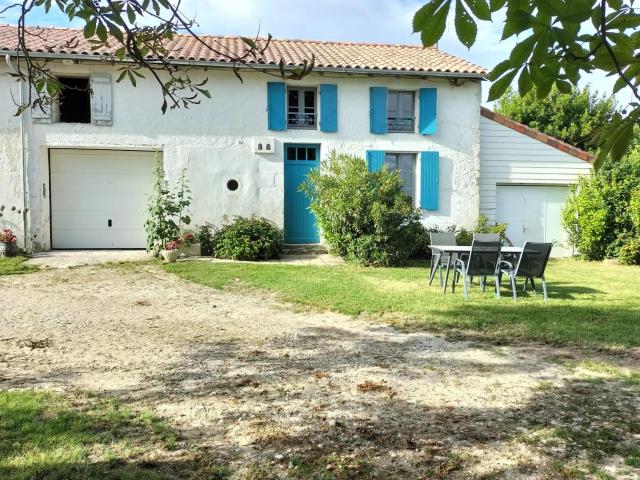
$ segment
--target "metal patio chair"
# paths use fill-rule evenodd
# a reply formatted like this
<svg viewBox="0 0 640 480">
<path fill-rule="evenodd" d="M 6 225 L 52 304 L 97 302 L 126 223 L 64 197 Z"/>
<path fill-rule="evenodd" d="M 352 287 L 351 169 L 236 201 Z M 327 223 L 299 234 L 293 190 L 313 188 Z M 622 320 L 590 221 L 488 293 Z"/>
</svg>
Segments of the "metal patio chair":
<svg viewBox="0 0 640 480">
<path fill-rule="evenodd" d="M 450 255 L 436 250 L 432 249 L 430 272 L 429 276 L 430 278 L 429 285 L 431 285 L 433 280 L 435 269 L 438 269 L 440 286 L 443 286 L 443 277 L 442 268 L 446 268 L 449 261 Z M 448 246 L 457 245 L 455 233 L 451 232 L 430 232 L 430 245 L 446 245 Z M 451 264 L 458 257 L 454 253 L 451 257 Z"/>
<path fill-rule="evenodd" d="M 476 240 L 486 242 L 497 242 L 501 241 L 500 234 L 496 233 L 480 233 L 474 232 L 473 235 L 473 240 Z"/>
<path fill-rule="evenodd" d="M 494 276 L 496 283 L 496 295 L 499 299 L 500 294 L 499 261 L 501 245 L 501 241 L 482 241 L 474 240 L 468 257 L 455 259 L 454 273 L 452 287 L 452 292 L 455 292 L 455 286 L 461 275 L 462 276 L 464 296 L 466 300 L 468 297 L 468 290 L 470 278 L 476 276 L 480 278 L 481 288 L 484 293 L 487 276 Z"/>
<path fill-rule="evenodd" d="M 528 281 L 535 292 L 535 287 L 534 278 L 540 279 L 542 284 L 543 289 L 544 301 L 548 300 L 547 286 L 544 274 L 550 255 L 553 245 L 552 243 L 544 243 L 526 242 L 518 261 L 514 268 L 513 263 L 502 260 L 500 266 L 500 275 L 505 274 L 509 276 L 512 293 L 514 301 L 517 299 L 517 290 L 516 279 L 519 277 L 525 277 L 525 282 L 523 292 L 526 292 Z"/>
</svg>

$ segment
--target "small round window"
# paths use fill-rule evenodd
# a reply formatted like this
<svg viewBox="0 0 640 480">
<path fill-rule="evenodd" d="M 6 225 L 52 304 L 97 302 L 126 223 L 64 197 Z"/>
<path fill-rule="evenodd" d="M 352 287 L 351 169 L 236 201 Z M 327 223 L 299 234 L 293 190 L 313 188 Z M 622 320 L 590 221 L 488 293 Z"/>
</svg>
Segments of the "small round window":
<svg viewBox="0 0 640 480">
<path fill-rule="evenodd" d="M 238 189 L 239 185 L 238 181 L 234 179 L 230 179 L 232 180 L 228 180 L 227 185 L 228 190 L 232 191 L 236 191 Z"/>
</svg>

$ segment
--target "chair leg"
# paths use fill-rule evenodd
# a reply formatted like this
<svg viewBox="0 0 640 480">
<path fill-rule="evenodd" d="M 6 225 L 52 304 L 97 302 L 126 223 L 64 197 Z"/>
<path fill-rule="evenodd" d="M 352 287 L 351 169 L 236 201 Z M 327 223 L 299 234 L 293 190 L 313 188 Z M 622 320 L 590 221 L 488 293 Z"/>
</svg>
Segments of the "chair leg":
<svg viewBox="0 0 640 480">
<path fill-rule="evenodd" d="M 528 279 L 529 278 L 525 277 L 525 280 L 523 288 L 523 293 L 526 293 L 528 284 Z"/>
<path fill-rule="evenodd" d="M 467 300 L 468 298 L 468 290 L 467 279 L 467 275 L 463 273 L 462 276 L 463 285 L 464 299 Z"/>
<path fill-rule="evenodd" d="M 439 276 L 439 286 L 442 287 L 443 285 L 443 281 L 444 281 L 442 269 L 444 267 L 441 265 L 438 266 Z"/>
<path fill-rule="evenodd" d="M 499 275 L 495 275 L 495 288 L 496 298 L 500 298 L 500 277 Z"/>
<path fill-rule="evenodd" d="M 486 278 L 488 277 L 484 276 L 486 277 L 481 277 L 480 282 L 481 292 L 483 293 L 485 292 L 486 282 Z"/>
<path fill-rule="evenodd" d="M 548 299 L 548 294 L 546 281 L 544 276 L 545 275 L 541 276 L 541 281 L 543 289 L 544 301 L 546 302 Z"/>
<path fill-rule="evenodd" d="M 511 275 L 510 276 L 510 280 L 512 292 L 513 299 L 514 301 L 517 300 L 517 289 L 516 280 L 515 276 Z"/>
<path fill-rule="evenodd" d="M 532 277 L 530 277 L 531 286 L 534 292 L 535 291 L 536 291 L 535 283 L 534 282 L 534 278 Z"/>
</svg>

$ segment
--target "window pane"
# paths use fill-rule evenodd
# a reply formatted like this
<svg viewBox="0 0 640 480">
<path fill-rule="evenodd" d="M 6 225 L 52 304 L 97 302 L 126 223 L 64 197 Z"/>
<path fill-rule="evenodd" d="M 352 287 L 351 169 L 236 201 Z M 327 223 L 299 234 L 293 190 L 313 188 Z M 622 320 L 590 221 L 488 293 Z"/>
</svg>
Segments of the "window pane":
<svg viewBox="0 0 640 480">
<path fill-rule="evenodd" d="M 384 162 L 388 169 L 390 170 L 394 170 L 398 168 L 397 158 L 397 154 L 391 154 L 387 153 L 386 155 L 385 153 L 385 158 Z"/>
<path fill-rule="evenodd" d="M 289 89 L 288 91 L 289 109 L 291 111 L 297 111 L 299 107 L 299 91 L 294 89 Z"/>
<path fill-rule="evenodd" d="M 297 150 L 297 160 L 306 160 L 307 158 L 306 154 L 307 150 L 306 148 L 302 147 L 298 147 Z"/>
<path fill-rule="evenodd" d="M 294 147 L 287 147 L 287 160 L 295 160 L 296 158 L 296 148 Z"/>
<path fill-rule="evenodd" d="M 397 115 L 398 111 L 398 93 L 396 92 L 389 92 L 388 95 L 388 116 L 390 117 L 394 117 Z"/>
<path fill-rule="evenodd" d="M 399 116 L 406 118 L 413 118 L 413 94 L 405 92 L 399 96 Z"/>
<path fill-rule="evenodd" d="M 314 148 L 309 148 L 307 151 L 307 160 L 314 161 L 316 160 L 316 149 Z"/>
<path fill-rule="evenodd" d="M 304 93 L 304 102 L 305 108 L 315 108 L 315 92 L 311 90 L 305 90 Z"/>
</svg>

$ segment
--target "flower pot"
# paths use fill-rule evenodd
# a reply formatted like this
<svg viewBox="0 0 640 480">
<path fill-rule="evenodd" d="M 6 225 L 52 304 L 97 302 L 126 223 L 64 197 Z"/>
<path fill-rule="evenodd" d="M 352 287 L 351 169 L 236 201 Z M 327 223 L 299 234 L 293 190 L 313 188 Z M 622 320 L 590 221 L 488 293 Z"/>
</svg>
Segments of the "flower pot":
<svg viewBox="0 0 640 480">
<path fill-rule="evenodd" d="M 201 244 L 199 243 L 195 243 L 190 245 L 181 247 L 180 251 L 183 256 L 188 257 L 197 257 L 201 256 Z"/>
<path fill-rule="evenodd" d="M 180 250 L 176 249 L 177 250 L 161 250 L 160 253 L 163 259 L 168 263 L 175 263 L 178 258 L 180 254 Z"/>
<path fill-rule="evenodd" d="M 15 242 L 0 242 L 0 257 L 6 257 L 13 256 L 16 252 L 17 251 L 16 244 Z"/>
</svg>

